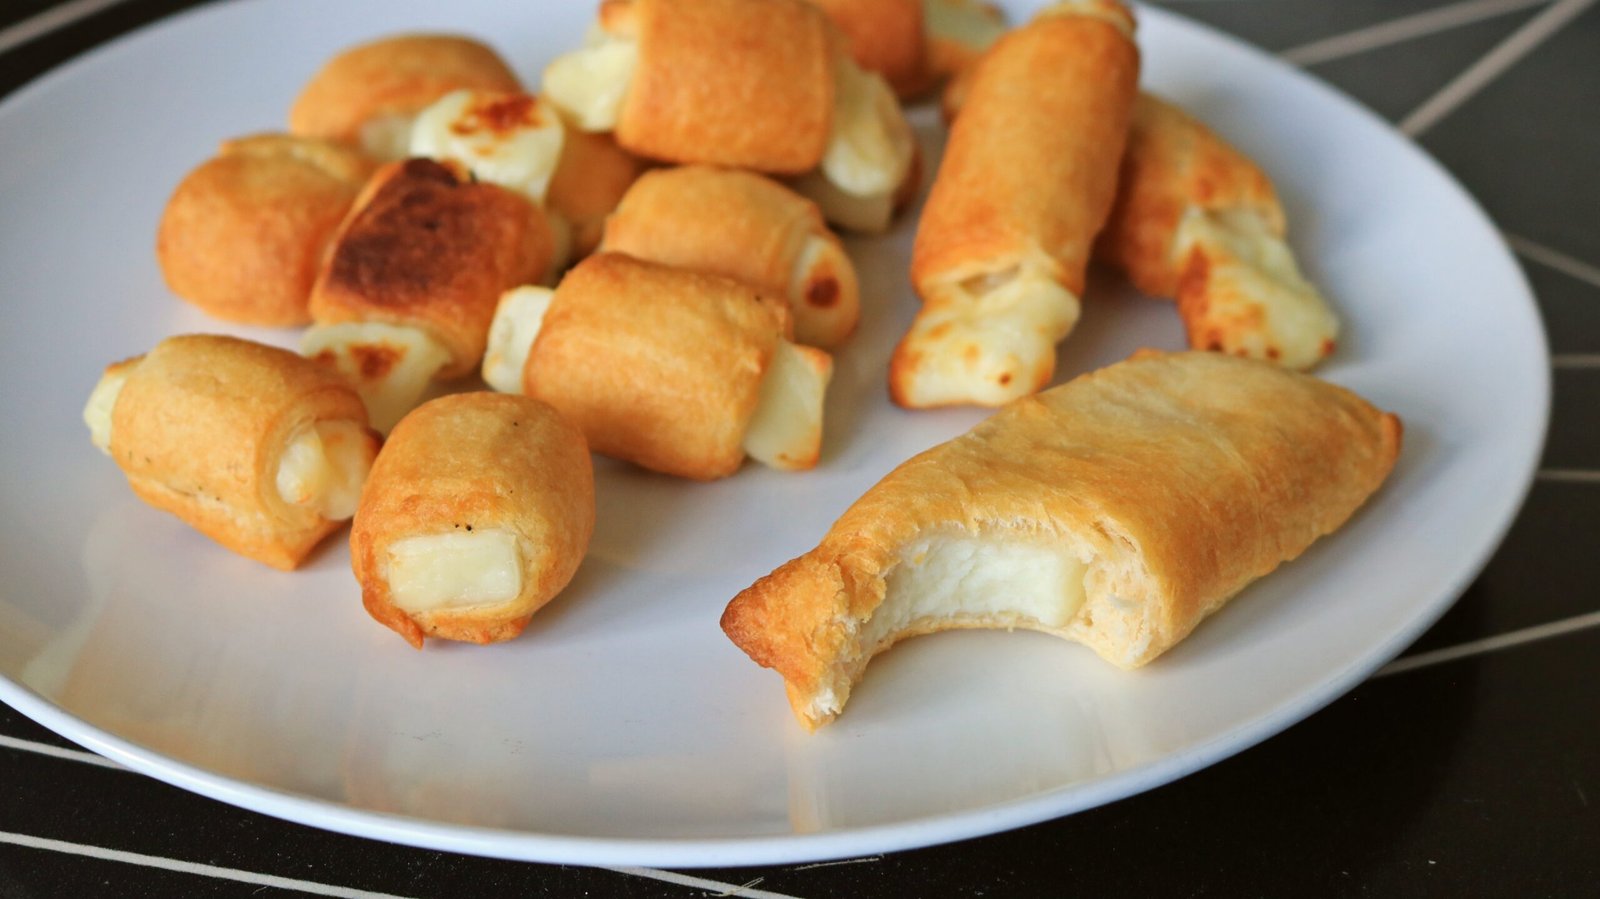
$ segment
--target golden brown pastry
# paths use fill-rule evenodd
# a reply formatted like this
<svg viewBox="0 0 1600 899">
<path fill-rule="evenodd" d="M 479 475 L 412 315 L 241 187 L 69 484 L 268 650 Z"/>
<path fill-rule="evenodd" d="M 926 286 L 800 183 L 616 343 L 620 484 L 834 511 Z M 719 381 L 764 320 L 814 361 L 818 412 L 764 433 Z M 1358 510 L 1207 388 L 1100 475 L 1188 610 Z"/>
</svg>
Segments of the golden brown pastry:
<svg viewBox="0 0 1600 899">
<path fill-rule="evenodd" d="M 158 229 L 157 256 L 171 291 L 209 314 L 228 321 L 267 326 L 291 326 L 309 323 L 308 300 L 317 269 L 328 242 L 375 165 L 361 153 L 328 141 L 264 133 L 223 142 L 216 156 L 188 173 L 169 199 Z"/>
<path fill-rule="evenodd" d="M 558 164 L 550 184 L 547 199 L 549 208 L 564 218 L 571 228 L 572 258 L 578 259 L 593 253 L 601 241 L 606 220 L 644 170 L 644 162 L 621 148 L 610 134 L 585 132 L 569 126 Z"/>
<path fill-rule="evenodd" d="M 893 355 L 889 380 L 894 401 L 912 409 L 965 403 L 995 406 L 1043 388 L 1053 376 L 1056 345 L 1076 324 L 1091 246 L 1109 211 L 1135 95 L 1139 66 L 1131 16 L 1116 0 L 1079 0 L 1051 7 L 1025 27 L 1007 34 L 984 56 L 975 73 L 967 102 L 952 128 L 949 143 L 921 221 L 913 250 L 912 281 L 924 305 Z"/>
<path fill-rule="evenodd" d="M 146 354 L 108 367 L 83 412 L 93 442 L 116 462 L 141 500 L 175 515 L 229 550 L 283 570 L 295 569 L 320 540 L 353 514 L 361 488 L 378 447 L 359 396 L 337 375 L 289 351 L 224 336 L 188 335 L 168 338 Z"/>
<path fill-rule="evenodd" d="M 443 34 L 403 34 L 380 39 L 345 50 L 318 71 L 297 97 L 289 114 L 289 129 L 294 134 L 335 140 L 362 147 L 368 153 L 385 161 L 405 156 L 412 119 L 421 110 L 453 90 L 518 91 L 522 88 L 514 73 L 492 49 L 472 38 Z"/>
<path fill-rule="evenodd" d="M 772 467 L 790 470 L 813 468 L 820 454 L 824 394 L 833 366 L 825 351 L 790 343 L 788 305 L 729 278 L 674 268 L 614 253 L 597 253 L 576 266 L 554 291 L 529 286 L 511 291 L 501 301 L 484 367 L 485 380 L 498 390 L 522 392 L 550 403 L 578 425 L 595 451 L 672 475 L 707 480 L 733 474 L 747 454 Z"/>
<path fill-rule="evenodd" d="M 880 74 L 902 99 L 912 97 L 926 89 L 930 78 L 927 63 L 928 35 L 924 26 L 924 0 L 809 0 L 824 11 L 841 33 L 852 57 L 862 69 Z"/>
<path fill-rule="evenodd" d="M 1192 347 L 1270 360 L 1295 368 L 1309 368 L 1333 351 L 1339 324 L 1315 288 L 1303 278 L 1285 241 L 1285 217 L 1270 179 L 1253 162 L 1175 105 L 1148 94 L 1140 96 L 1132 122 L 1116 203 L 1095 248 L 1096 256 L 1125 271 L 1137 288 L 1154 296 L 1176 298 Z"/>
<path fill-rule="evenodd" d="M 419 649 L 427 636 L 482 644 L 507 640 L 520 634 L 533 614 L 569 584 L 587 550 L 596 515 L 592 463 L 582 434 L 550 406 L 526 397 L 478 392 L 440 397 L 417 407 L 397 425 L 374 465 L 356 514 L 351 536 L 351 562 L 367 611 Z"/>
<path fill-rule="evenodd" d="M 961 437 L 925 452 L 895 469 L 845 512 L 815 549 L 782 566 L 734 598 L 721 619 L 725 632 L 756 661 L 783 675 L 794 712 L 809 730 L 839 714 L 871 657 L 902 638 L 952 628 L 1027 628 L 1083 643 L 1115 666 L 1138 667 L 1170 648 L 1236 593 L 1341 525 L 1385 479 L 1399 451 L 1401 423 L 1342 388 L 1269 364 L 1211 353 L 1146 353 L 1034 396 L 1018 400 Z"/>
<path fill-rule="evenodd" d="M 993 4 L 979 0 L 925 0 L 925 14 L 928 30 L 928 65 L 931 77 L 937 82 L 946 83 L 941 98 L 941 107 L 947 123 L 953 121 L 965 94 L 971 74 L 979 58 L 1008 30 L 1004 11 Z"/>
<path fill-rule="evenodd" d="M 838 239 L 828 230 L 816 205 L 774 181 L 754 173 L 706 166 L 688 166 L 651 171 L 637 181 L 606 224 L 601 249 L 744 281 L 766 296 L 788 298 L 798 342 L 831 349 L 850 335 L 859 320 L 859 290 L 854 268 Z"/>
<path fill-rule="evenodd" d="M 373 176 L 340 229 L 313 290 L 310 309 L 317 326 L 307 334 L 301 350 L 338 368 L 355 382 L 369 405 L 375 425 L 386 432 L 417 400 L 431 378 L 458 378 L 479 366 L 500 293 L 511 287 L 540 280 L 549 263 L 553 241 L 547 219 L 526 197 L 491 183 L 470 180 L 460 170 L 424 158 L 385 165 Z"/>
</svg>

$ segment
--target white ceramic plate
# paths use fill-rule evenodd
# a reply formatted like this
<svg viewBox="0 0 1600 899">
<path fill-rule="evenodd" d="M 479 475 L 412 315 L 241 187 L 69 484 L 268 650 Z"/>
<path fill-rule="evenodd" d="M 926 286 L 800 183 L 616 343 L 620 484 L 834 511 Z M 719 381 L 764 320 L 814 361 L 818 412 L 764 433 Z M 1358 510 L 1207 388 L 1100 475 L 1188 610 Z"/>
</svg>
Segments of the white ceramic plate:
<svg viewBox="0 0 1600 899">
<path fill-rule="evenodd" d="M 980 412 L 903 413 L 886 402 L 883 368 L 915 304 L 905 277 L 914 219 L 886 239 L 852 241 L 870 303 L 862 330 L 839 358 L 823 465 L 808 475 L 750 469 L 714 485 L 681 482 L 602 462 L 594 547 L 573 585 L 516 642 L 485 648 L 433 642 L 420 654 L 364 614 L 338 537 L 302 573 L 281 574 L 231 555 L 133 498 L 115 467 L 91 447 L 78 412 L 103 365 L 182 331 L 223 330 L 291 344 L 295 335 L 223 328 L 166 294 L 152 252 L 154 227 L 169 190 L 223 138 L 278 125 L 302 81 L 339 47 L 391 30 L 454 29 L 487 37 L 533 82 L 544 59 L 580 40 L 589 4 L 364 0 L 330 5 L 255 1 L 206 7 L 107 45 L 0 104 L 0 268 L 5 289 L 0 351 L 0 698 L 56 731 L 133 768 L 224 801 L 325 828 L 431 847 L 540 861 L 687 866 L 767 863 L 884 851 L 988 833 L 1080 810 L 1159 785 L 1249 746 L 1318 709 L 1399 651 L 1450 605 L 1496 545 L 1528 486 L 1544 431 L 1548 394 L 1546 346 L 1528 288 L 1488 220 L 1439 167 L 1383 123 L 1329 89 L 1256 51 L 1154 8 L 1142 15 L 1147 82 L 1198 112 L 1277 176 L 1303 262 L 1344 314 L 1346 338 L 1324 374 L 1404 416 L 1407 446 L 1391 482 L 1345 529 L 1249 590 L 1159 663 L 1132 675 L 1104 666 L 1085 649 L 1036 634 L 967 632 L 911 641 L 877 661 L 839 722 L 810 737 L 791 720 L 778 677 L 751 664 L 717 629 L 719 611 L 736 591 L 814 543 L 843 508 L 896 463 L 980 420 Z M 1118 359 L 1139 346 L 1181 346 L 1174 310 L 1102 278 L 1060 360 L 1063 378 Z M 926 111 L 918 118 L 926 150 L 937 153 L 939 131 Z"/>
</svg>

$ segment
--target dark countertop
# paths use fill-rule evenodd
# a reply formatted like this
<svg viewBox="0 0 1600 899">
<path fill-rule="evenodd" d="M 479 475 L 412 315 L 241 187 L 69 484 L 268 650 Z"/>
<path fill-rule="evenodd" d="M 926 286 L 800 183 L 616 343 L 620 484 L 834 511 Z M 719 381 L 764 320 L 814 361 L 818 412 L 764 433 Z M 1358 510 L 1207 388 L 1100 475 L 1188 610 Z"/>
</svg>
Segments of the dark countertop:
<svg viewBox="0 0 1600 899">
<path fill-rule="evenodd" d="M 1538 295 L 1555 356 L 1553 423 L 1540 476 L 1501 549 L 1453 609 L 1401 661 L 1286 733 L 1174 784 L 1063 819 L 956 844 L 840 862 L 685 872 L 595 869 L 498 861 L 402 847 L 315 830 L 222 805 L 103 762 L 0 704 L 0 896 L 397 896 L 964 895 L 1600 895 L 1600 492 L 1600 133 L 1600 8 L 1591 0 L 1175 0 L 1164 5 L 1301 63 L 1412 133 L 1476 195 L 1507 235 Z M 197 3 L 181 0 L 128 0 L 124 2 L 16 0 L 0 9 L 0 95 L 116 35 Z M 97 11 L 66 26 L 10 47 L 19 22 L 89 7 Z"/>
</svg>

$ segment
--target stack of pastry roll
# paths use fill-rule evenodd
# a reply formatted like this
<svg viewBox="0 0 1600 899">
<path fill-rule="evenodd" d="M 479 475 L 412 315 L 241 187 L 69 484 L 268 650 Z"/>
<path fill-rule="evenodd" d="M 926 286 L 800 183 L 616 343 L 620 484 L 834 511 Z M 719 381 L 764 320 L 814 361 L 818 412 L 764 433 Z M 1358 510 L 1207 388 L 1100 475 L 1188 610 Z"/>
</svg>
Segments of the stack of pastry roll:
<svg viewBox="0 0 1600 899">
<path fill-rule="evenodd" d="M 351 516 L 379 444 L 359 397 L 339 376 L 289 351 L 224 336 L 191 335 L 169 338 L 144 355 L 109 366 L 92 393 L 83 414 L 93 442 L 121 467 L 136 495 L 153 506 L 172 513 L 218 543 L 242 555 L 287 571 L 298 566 L 322 538 Z"/>
<path fill-rule="evenodd" d="M 606 223 L 600 249 L 744 281 L 765 295 L 789 300 L 797 342 L 828 349 L 839 345 L 852 333 L 859 319 L 859 291 L 855 269 L 837 237 L 828 230 L 815 204 L 771 179 L 750 172 L 697 165 L 651 171 L 635 183 Z"/>
<path fill-rule="evenodd" d="M 1077 322 L 1092 244 L 1110 210 L 1136 92 L 1139 64 L 1131 14 L 1116 0 L 1077 0 L 1050 7 L 1024 27 L 1003 36 L 977 64 L 918 229 L 913 253 L 912 282 L 924 304 L 892 357 L 890 391 L 900 405 L 915 408 L 967 403 L 995 406 L 1043 388 L 1054 374 L 1055 348 Z"/>
<path fill-rule="evenodd" d="M 1270 180 L 1253 162 L 1175 105 L 1147 94 L 1140 97 L 1131 126 L 1117 201 L 1096 247 L 1097 256 L 1123 270 L 1138 289 L 1153 296 L 1175 298 L 1192 347 L 1274 361 L 1293 368 L 1308 369 L 1333 351 L 1339 323 L 1317 290 L 1301 274 L 1285 241 L 1285 216 Z"/>
<path fill-rule="evenodd" d="M 588 46 L 553 60 L 545 72 L 544 91 L 580 129 L 613 132 L 622 148 L 648 158 L 677 163 L 703 163 L 796 177 L 796 187 L 817 201 L 830 222 L 859 230 L 882 231 L 915 189 L 917 148 L 893 91 L 880 76 L 864 71 L 844 52 L 843 41 L 821 10 L 802 0 L 604 0 Z"/>
<path fill-rule="evenodd" d="M 426 636 L 485 644 L 520 635 L 532 615 L 569 584 L 584 555 L 595 523 L 593 467 L 583 435 L 551 406 L 527 397 L 477 392 L 446 396 L 424 403 L 404 418 L 384 445 L 361 496 L 351 535 L 351 563 L 369 614 L 420 649 Z"/>
<path fill-rule="evenodd" d="M 807 730 L 826 724 L 841 711 L 872 657 L 904 638 L 954 628 L 1026 628 L 1081 642 L 1118 667 L 1139 667 L 1168 650 L 1239 591 L 1342 525 L 1387 477 L 1400 450 L 1401 422 L 1340 387 L 1267 363 L 1193 351 L 1170 354 L 1149 352 L 1009 405 L 967 434 L 916 456 L 887 475 L 843 514 L 816 548 L 783 565 L 735 597 L 721 620 L 727 635 L 757 662 L 782 674 L 793 710 Z"/>
<path fill-rule="evenodd" d="M 787 303 L 727 277 L 668 266 L 604 251 L 589 257 L 570 271 L 555 290 L 527 286 L 507 293 L 499 305 L 483 374 L 497 390 L 525 393 L 551 404 L 579 426 L 594 451 L 668 474 L 708 481 L 735 473 L 747 455 L 772 467 L 791 470 L 813 468 L 820 452 L 825 391 L 832 372 L 832 359 L 825 351 L 790 343 L 791 317 Z"/>
</svg>

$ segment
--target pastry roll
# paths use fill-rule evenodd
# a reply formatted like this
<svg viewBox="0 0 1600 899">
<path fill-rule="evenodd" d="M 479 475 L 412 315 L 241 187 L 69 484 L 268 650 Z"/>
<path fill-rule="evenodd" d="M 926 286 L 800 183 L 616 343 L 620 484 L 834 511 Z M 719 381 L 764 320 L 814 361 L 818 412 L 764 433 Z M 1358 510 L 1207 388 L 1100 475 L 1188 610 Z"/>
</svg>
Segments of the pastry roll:
<svg viewBox="0 0 1600 899">
<path fill-rule="evenodd" d="M 674 268 L 614 253 L 597 253 L 576 266 L 554 291 L 528 287 L 509 292 L 499 306 L 484 375 L 497 390 L 516 390 L 550 403 L 578 425 L 595 451 L 669 474 L 705 481 L 734 474 L 747 454 L 770 467 L 793 470 L 813 468 L 821 450 L 824 393 L 833 368 L 830 355 L 821 350 L 790 343 L 788 305 L 729 278 Z M 508 376 L 521 370 L 520 386 Z"/>
<path fill-rule="evenodd" d="M 596 518 L 592 463 L 582 434 L 550 406 L 526 397 L 477 392 L 439 397 L 416 408 L 396 427 L 373 467 L 351 533 L 351 562 L 368 613 L 420 649 L 426 636 L 486 644 L 520 635 L 532 615 L 569 584 L 586 551 Z"/>
<path fill-rule="evenodd" d="M 946 82 L 946 88 L 941 97 L 941 106 L 947 122 L 952 121 L 965 94 L 970 75 L 979 59 L 1008 29 L 1004 11 L 993 4 L 977 0 L 924 0 L 928 34 L 928 66 L 932 80 Z"/>
<path fill-rule="evenodd" d="M 606 224 L 601 249 L 745 281 L 763 295 L 788 298 L 798 342 L 828 349 L 841 343 L 854 329 L 859 317 L 859 292 L 854 268 L 838 239 L 828 230 L 815 204 L 773 181 L 754 173 L 703 166 L 654 170 L 638 180 Z"/>
<path fill-rule="evenodd" d="M 412 122 L 417 113 L 446 94 L 459 89 L 508 92 L 522 89 L 517 77 L 492 49 L 471 38 L 441 34 L 409 34 L 388 37 L 351 48 L 334 57 L 311 79 L 294 102 L 289 115 L 289 129 L 294 134 L 335 140 L 355 145 L 381 160 L 394 160 L 406 156 Z"/>
<path fill-rule="evenodd" d="M 924 26 L 924 0 L 810 0 L 824 11 L 845 39 L 850 55 L 862 69 L 880 74 L 901 98 L 910 98 L 926 88 L 929 78 L 927 55 L 928 34 Z"/>
<path fill-rule="evenodd" d="M 1151 295 L 1176 298 L 1191 346 L 1275 361 L 1294 368 L 1308 369 L 1334 350 L 1339 324 L 1314 286 L 1304 280 L 1285 241 L 1285 218 L 1270 179 L 1250 160 L 1180 108 L 1151 95 L 1141 95 L 1132 120 L 1117 199 L 1094 252 L 1123 271 L 1139 289 Z"/>
<path fill-rule="evenodd" d="M 374 167 L 364 154 L 329 141 L 262 133 L 224 142 L 217 155 L 189 173 L 170 197 L 158 228 L 157 257 L 171 291 L 213 316 L 230 321 L 264 326 L 291 326 L 309 323 L 308 299 L 324 249 Z"/>
<path fill-rule="evenodd" d="M 593 253 L 601 241 L 606 220 L 644 170 L 646 165 L 639 159 L 621 148 L 610 134 L 585 132 L 569 125 L 559 162 L 549 186 L 547 198 L 548 208 L 568 222 L 571 238 L 571 255 L 575 260 Z"/>
<path fill-rule="evenodd" d="M 732 600 L 721 620 L 727 635 L 757 662 L 783 675 L 793 710 L 809 730 L 838 715 L 872 656 L 905 637 L 954 628 L 1027 628 L 1083 643 L 1107 661 L 1124 668 L 1142 666 L 1170 648 L 1236 593 L 1341 525 L 1386 478 L 1400 449 L 1400 421 L 1341 388 L 1273 365 L 1213 353 L 1146 353 L 1008 406 L 962 437 L 924 452 L 895 469 L 845 512 L 816 548 L 764 577 Z"/>
<path fill-rule="evenodd" d="M 310 310 L 317 325 L 304 337 L 302 352 L 340 369 L 359 386 L 378 429 L 386 431 L 414 405 L 432 378 L 455 378 L 475 370 L 481 361 L 499 295 L 512 286 L 540 280 L 552 255 L 552 236 L 545 216 L 524 196 L 494 184 L 471 180 L 458 169 L 423 158 L 386 164 L 373 176 L 335 238 L 312 293 Z"/>
<path fill-rule="evenodd" d="M 798 189 L 817 200 L 830 222 L 864 230 L 882 230 L 914 185 L 916 145 L 894 94 L 881 77 L 861 70 L 843 51 L 837 34 L 821 11 L 802 0 L 606 0 L 590 45 L 556 59 L 545 71 L 546 94 L 585 131 L 615 131 L 620 146 L 635 154 L 670 162 L 711 164 L 784 175 L 806 175 Z"/>
<path fill-rule="evenodd" d="M 337 375 L 289 351 L 224 336 L 192 335 L 168 338 L 146 354 L 108 367 L 83 412 L 93 442 L 116 462 L 141 500 L 175 515 L 226 548 L 279 569 L 294 570 L 322 538 L 351 516 L 379 443 L 358 395 Z"/>
<path fill-rule="evenodd" d="M 957 119 L 916 236 L 911 277 L 923 305 L 891 361 L 890 388 L 895 402 L 912 409 L 966 403 L 995 406 L 1043 388 L 1054 374 L 1055 346 L 1076 324 L 1091 246 L 1110 209 L 1140 69 L 1131 16 L 1114 0 L 1080 0 L 1051 7 L 1027 26 L 1004 36 L 983 58 L 974 75 L 967 103 Z"/>
</svg>

